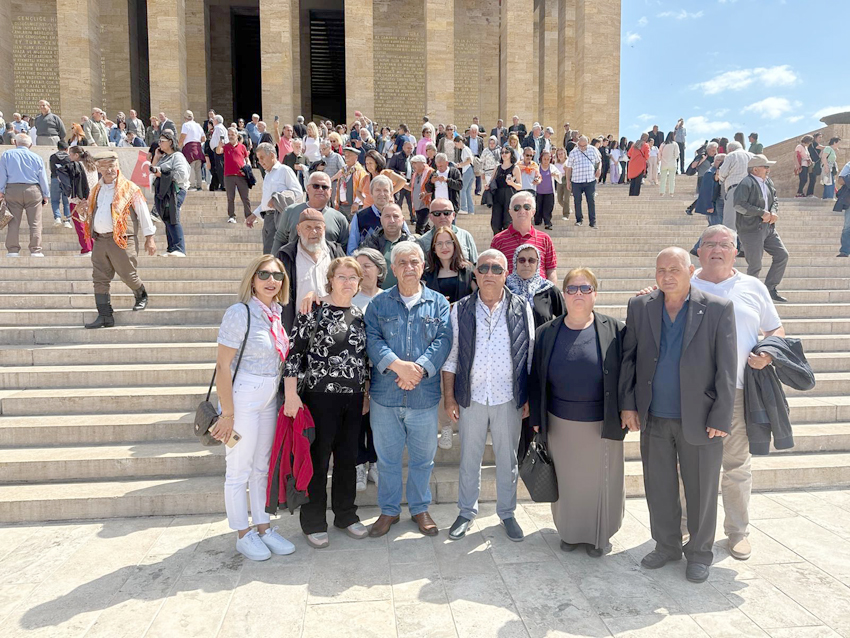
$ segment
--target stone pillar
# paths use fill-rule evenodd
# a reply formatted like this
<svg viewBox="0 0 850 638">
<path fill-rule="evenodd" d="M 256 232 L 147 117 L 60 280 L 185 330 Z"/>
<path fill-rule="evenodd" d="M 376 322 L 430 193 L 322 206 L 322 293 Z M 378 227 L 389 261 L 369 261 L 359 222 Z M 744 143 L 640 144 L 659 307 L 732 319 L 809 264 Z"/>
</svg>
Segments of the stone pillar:
<svg viewBox="0 0 850 638">
<path fill-rule="evenodd" d="M 455 114 L 454 101 L 455 70 L 454 51 L 455 34 L 454 29 L 454 0 L 425 0 L 426 56 L 426 72 L 425 76 L 426 92 L 425 114 L 434 122 L 455 123 L 462 131 L 464 123 L 454 121 Z"/>
<path fill-rule="evenodd" d="M 12 114 L 15 110 L 14 87 L 14 63 L 13 40 L 10 36 L 12 21 L 12 0 L 0 0 L 0 24 L 6 25 L 6 35 L 0 39 L 0 68 L 4 69 L 4 81 L 0 82 L 0 110 L 7 121 L 12 121 Z"/>
<path fill-rule="evenodd" d="M 558 122 L 559 126 L 555 128 L 560 141 L 563 142 L 563 125 L 568 122 L 576 129 L 577 123 L 575 109 L 575 72 L 576 0 L 558 0 L 558 49 L 557 88 Z"/>
<path fill-rule="evenodd" d="M 292 57 L 293 79 L 292 88 L 293 116 L 296 117 L 300 114 L 305 115 L 305 121 L 308 122 L 312 119 L 310 113 L 303 113 L 301 71 L 301 31 L 300 0 L 291 0 L 291 12 L 293 29 L 291 41 L 292 45 Z M 309 41 L 309 23 L 304 25 L 308 33 L 308 43 Z"/>
<path fill-rule="evenodd" d="M 599 51 L 620 51 L 619 37 L 621 20 L 620 0 L 601 2 L 597 0 L 576 0 L 576 116 L 577 122 L 571 122 L 574 128 L 578 127 L 584 133 L 590 136 L 619 132 L 619 55 L 601 55 Z"/>
<path fill-rule="evenodd" d="M 271 128 L 274 116 L 279 116 L 282 123 L 293 123 L 296 115 L 293 91 L 293 84 L 295 76 L 292 54 L 292 39 L 298 32 L 297 24 L 293 24 L 292 0 L 260 0 L 261 58 L 261 67 L 263 118 Z"/>
<path fill-rule="evenodd" d="M 533 122 L 541 120 L 540 111 L 540 97 L 539 84 L 541 80 L 540 75 L 540 36 L 541 6 L 544 0 L 535 0 L 533 13 L 531 34 L 532 38 L 532 69 L 531 86 L 533 87 L 531 99 L 532 99 L 532 113 L 523 118 L 526 122 L 527 129 L 530 133 Z"/>
<path fill-rule="evenodd" d="M 371 119 L 375 114 L 374 74 L 374 9 L 372 0 L 345 0 L 344 5 L 346 70 L 345 68 L 346 86 L 346 122 L 349 126 L 355 117 L 354 112 L 358 110 Z"/>
<path fill-rule="evenodd" d="M 150 73 L 150 108 L 152 115 L 164 111 L 171 121 L 182 122 L 182 113 L 188 106 L 188 85 L 186 39 L 186 0 L 147 0 Z"/>
<path fill-rule="evenodd" d="M 70 122 L 77 121 L 84 115 L 90 115 L 93 107 L 103 106 L 102 66 L 100 46 L 100 6 L 98 0 L 59 0 L 57 4 L 57 35 L 60 46 L 58 59 L 61 102 L 61 115 L 69 128 Z M 114 117 L 114 111 L 108 115 Z"/>
<path fill-rule="evenodd" d="M 210 104 L 210 97 L 208 91 L 208 74 L 207 57 L 208 47 L 205 8 L 205 0 L 185 0 L 186 54 L 186 61 L 187 71 L 191 77 L 187 90 L 188 108 L 193 111 L 196 121 L 202 121 L 206 118 L 206 114 Z M 182 121 L 182 113 L 174 115 L 181 119 L 172 118 L 177 122 Z"/>
<path fill-rule="evenodd" d="M 557 134 L 562 128 L 563 122 L 559 121 L 558 95 L 559 61 L 565 55 L 563 50 L 559 48 L 559 0 L 539 0 L 539 9 L 540 15 L 538 43 L 539 47 L 538 96 L 538 104 L 539 122 L 544 126 L 551 126 L 557 133 L 553 137 L 557 139 Z"/>
<path fill-rule="evenodd" d="M 113 120 L 118 111 L 128 112 L 132 108 L 139 109 L 140 105 L 132 103 L 131 90 L 130 36 L 128 6 L 128 0 L 101 0 L 101 52 L 103 79 L 103 107 Z"/>
<path fill-rule="evenodd" d="M 500 72 L 500 113 L 504 114 L 506 126 L 510 125 L 511 117 L 516 114 L 529 127 L 533 120 L 529 121 L 533 114 L 534 95 L 536 87 L 533 82 L 533 43 L 532 32 L 528 27 L 529 17 L 534 15 L 534 0 L 502 0 L 501 7 Z"/>
</svg>

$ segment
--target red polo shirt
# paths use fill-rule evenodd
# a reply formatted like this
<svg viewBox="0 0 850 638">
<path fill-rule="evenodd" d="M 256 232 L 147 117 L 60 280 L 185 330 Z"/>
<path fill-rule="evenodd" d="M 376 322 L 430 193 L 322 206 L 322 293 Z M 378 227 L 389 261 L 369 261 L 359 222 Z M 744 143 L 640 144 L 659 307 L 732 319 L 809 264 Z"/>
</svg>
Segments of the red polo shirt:
<svg viewBox="0 0 850 638">
<path fill-rule="evenodd" d="M 507 229 L 494 236 L 491 242 L 491 247 L 502 252 L 507 258 L 509 274 L 513 272 L 513 260 L 515 251 L 520 245 L 527 244 L 534 245 L 541 253 L 540 275 L 546 278 L 546 272 L 557 268 L 557 256 L 550 236 L 544 232 L 538 230 L 532 226 L 528 234 L 522 235 L 511 224 Z"/>
</svg>

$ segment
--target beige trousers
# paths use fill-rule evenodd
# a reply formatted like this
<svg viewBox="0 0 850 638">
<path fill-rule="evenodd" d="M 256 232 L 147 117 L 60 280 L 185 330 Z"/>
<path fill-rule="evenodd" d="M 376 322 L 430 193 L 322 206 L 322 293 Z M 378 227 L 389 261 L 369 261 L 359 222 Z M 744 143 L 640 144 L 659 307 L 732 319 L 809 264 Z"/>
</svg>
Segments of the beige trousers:
<svg viewBox="0 0 850 638">
<path fill-rule="evenodd" d="M 9 253 L 19 253 L 20 248 L 19 235 L 24 212 L 26 212 L 29 229 L 29 245 L 30 253 L 39 253 L 42 249 L 42 204 L 44 196 L 39 185 L 15 183 L 11 183 L 6 185 L 5 200 L 9 211 L 13 216 L 6 228 L 6 248 Z"/>
<path fill-rule="evenodd" d="M 137 241 L 135 235 L 127 235 L 127 249 L 122 249 L 116 244 L 111 234 L 105 235 L 95 235 L 91 257 L 93 269 L 92 276 L 95 294 L 109 294 L 112 278 L 117 274 L 122 281 L 133 291 L 138 290 L 143 284 L 137 273 Z"/>
</svg>

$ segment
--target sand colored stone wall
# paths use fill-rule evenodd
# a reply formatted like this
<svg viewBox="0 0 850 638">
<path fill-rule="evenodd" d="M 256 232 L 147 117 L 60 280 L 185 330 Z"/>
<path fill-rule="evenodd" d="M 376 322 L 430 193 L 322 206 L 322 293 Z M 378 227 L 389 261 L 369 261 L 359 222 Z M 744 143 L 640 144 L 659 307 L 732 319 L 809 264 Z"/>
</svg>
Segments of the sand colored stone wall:
<svg viewBox="0 0 850 638">
<path fill-rule="evenodd" d="M 16 107 L 14 91 L 15 87 L 14 78 L 14 40 L 9 37 L 2 37 L 0 41 L 0 68 L 3 68 L 6 81 L 0 83 L 0 110 L 9 121 Z M 0 0 L 0 24 L 7 25 L 7 34 L 12 23 L 12 0 Z"/>
<path fill-rule="evenodd" d="M 151 63 L 150 68 L 150 96 L 151 113 L 156 114 L 163 111 L 176 123 L 182 120 L 181 115 L 188 105 L 188 81 L 186 39 L 185 0 L 148 0 L 148 34 Z M 157 60 L 163 60 L 161 64 L 154 63 Z"/>
<path fill-rule="evenodd" d="M 119 111 L 127 112 L 132 103 L 130 49 L 129 8 L 127 0 L 100 0 L 100 13 L 101 45 L 100 49 L 102 94 L 102 105 L 111 119 Z"/>
<path fill-rule="evenodd" d="M 575 115 L 570 121 L 574 128 L 578 128 L 590 135 L 617 134 L 619 127 L 619 87 L 620 83 L 619 56 L 608 52 L 619 51 L 619 39 L 614 42 L 611 34 L 619 34 L 621 12 L 619 0 L 576 0 L 576 40 L 575 51 L 576 69 L 575 82 L 576 92 Z"/>
<path fill-rule="evenodd" d="M 375 73 L 374 50 L 374 9 L 372 0 L 346 0 L 344 4 L 345 31 L 346 71 L 346 119 L 349 124 L 354 120 L 354 111 L 359 110 L 368 115 L 375 112 Z"/>
</svg>

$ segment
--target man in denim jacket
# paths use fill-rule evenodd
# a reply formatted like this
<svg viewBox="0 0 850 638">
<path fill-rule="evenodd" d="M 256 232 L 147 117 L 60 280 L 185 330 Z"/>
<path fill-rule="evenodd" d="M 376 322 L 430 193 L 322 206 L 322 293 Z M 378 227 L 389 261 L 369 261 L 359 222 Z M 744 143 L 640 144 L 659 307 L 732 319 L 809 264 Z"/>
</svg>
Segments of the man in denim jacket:
<svg viewBox="0 0 850 638">
<path fill-rule="evenodd" d="M 408 448 L 408 476 L 406 494 L 410 513 L 423 534 L 433 536 L 439 530 L 427 511 L 431 501 L 430 481 L 437 444 L 437 414 L 441 393 L 440 370 L 451 349 L 450 307 L 444 296 L 429 289 L 420 283 L 424 268 L 424 254 L 417 242 L 405 241 L 395 245 L 391 253 L 391 266 L 399 284 L 373 299 L 365 314 L 368 354 L 373 366 L 370 394 L 371 424 L 379 468 L 378 499 L 381 515 L 371 528 L 370 536 L 384 536 L 400 517 L 403 482 L 402 461 L 405 444 Z"/>
</svg>

